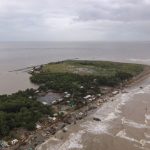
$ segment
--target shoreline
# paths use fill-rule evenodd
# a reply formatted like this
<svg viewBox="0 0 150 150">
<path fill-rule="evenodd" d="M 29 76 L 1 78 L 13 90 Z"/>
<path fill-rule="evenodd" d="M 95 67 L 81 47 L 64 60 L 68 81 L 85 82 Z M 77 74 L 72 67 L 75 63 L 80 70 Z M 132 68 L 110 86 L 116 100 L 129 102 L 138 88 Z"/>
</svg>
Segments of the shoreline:
<svg viewBox="0 0 150 150">
<path fill-rule="evenodd" d="M 78 121 L 83 120 L 87 116 L 95 112 L 96 110 L 101 108 L 103 104 L 111 100 L 114 101 L 114 97 L 119 93 L 123 93 L 126 92 L 124 88 L 129 87 L 139 83 L 146 79 L 150 74 L 150 67 L 148 66 L 147 65 L 144 69 L 144 71 L 137 76 L 127 82 L 121 86 L 118 86 L 115 88 L 110 89 L 110 91 L 94 101 L 95 102 L 88 103 L 87 105 L 80 108 L 76 110 L 71 111 L 69 114 L 69 119 L 71 115 L 71 118 L 69 122 L 66 120 L 67 121 L 64 125 L 64 123 L 60 125 L 58 124 L 63 122 L 61 121 L 63 120 L 59 120 L 52 124 L 52 128 L 57 126 L 58 128 L 52 131 L 50 131 L 50 127 L 44 126 L 41 127 L 41 129 L 37 129 L 36 131 L 31 132 L 29 137 L 26 139 L 25 143 L 29 143 L 35 147 L 38 145 L 39 145 L 46 141 L 51 137 L 53 137 L 53 132 L 54 134 L 62 130 L 65 132 L 68 132 L 64 130 L 67 130 L 68 126 L 72 125 L 73 124 L 78 124 Z M 25 150 L 28 146 L 28 144 L 25 144 L 26 147 L 18 145 L 16 145 L 9 150 L 13 150 L 17 149 L 16 150 L 20 147 L 21 150 Z M 37 135 L 41 135 L 40 134 L 43 136 L 37 144 Z M 64 119 L 68 119 L 66 118 L 64 117 Z M 74 118 L 72 121 L 72 117 Z M 115 92 L 114 94 L 112 93 Z M 79 117 L 78 119 L 76 118 Z M 49 132 L 48 134 L 46 133 Z M 10 149 L 6 149 L 8 150 Z"/>
<path fill-rule="evenodd" d="M 116 99 L 115 97 L 119 94 L 123 94 L 126 90 L 128 88 L 134 88 L 139 86 L 141 85 L 139 85 L 142 81 L 142 83 L 147 79 L 150 77 L 150 67 L 147 67 L 142 73 L 135 78 L 133 79 L 128 83 L 127 83 L 123 89 L 118 89 L 120 90 L 118 94 L 117 94 L 112 97 L 106 97 L 110 100 L 104 102 L 99 106 L 95 109 L 91 111 L 88 115 L 90 115 L 95 114 L 93 113 L 97 111 L 97 110 L 102 108 L 103 104 L 107 103 L 107 102 L 112 100 L 112 98 L 114 102 Z M 67 133 L 63 132 L 63 130 L 58 130 L 56 134 L 56 135 L 51 136 L 45 141 L 41 144 L 36 147 L 35 150 L 42 150 L 43 147 L 46 148 L 45 145 L 46 143 L 47 145 L 50 141 L 51 140 L 57 141 L 57 138 L 62 140 L 65 139 Z M 89 118 L 86 115 L 85 117 L 78 121 L 77 124 L 77 125 L 76 124 L 72 124 L 67 126 L 68 128 L 70 128 L 68 127 L 79 128 L 74 126 L 76 126 L 82 122 L 83 122 Z M 68 134 L 70 133 L 69 129 L 68 131 L 65 132 L 69 132 Z M 96 121 L 100 121 L 102 120 L 98 120 Z M 140 88 L 142 87 L 138 87 Z M 95 105 L 95 102 L 94 103 Z M 94 121 L 94 118 L 93 119 Z"/>
<path fill-rule="evenodd" d="M 130 79 L 132 80 L 128 82 L 127 86 L 130 87 L 138 84 L 149 77 L 150 73 L 150 66 L 149 65 L 145 65 L 145 67 L 143 71 L 143 72 L 136 76 L 132 79 Z"/>
<path fill-rule="evenodd" d="M 73 123 L 69 123 L 69 124 L 62 128 L 57 130 L 56 133 L 56 134 L 61 131 L 65 133 L 66 132 L 67 132 L 68 127 L 70 126 L 74 126 L 80 122 L 81 121 L 82 121 L 87 118 L 87 116 L 92 114 L 97 111 L 95 110 L 101 109 L 102 105 L 110 101 L 114 101 L 115 96 L 118 96 L 116 95 L 126 93 L 126 88 L 131 88 L 135 86 L 140 86 L 139 84 L 145 80 L 149 77 L 150 77 L 150 66 L 146 66 L 143 72 L 141 73 L 140 74 L 129 81 L 122 87 L 113 88 L 111 91 L 111 92 L 108 93 L 99 99 L 98 99 L 88 105 L 92 105 L 90 106 L 93 107 L 93 109 L 88 110 L 89 108 L 89 106 L 84 106 L 81 108 L 75 111 L 72 112 L 76 114 L 83 113 L 83 115 L 81 119 L 77 120 L 73 120 Z M 48 141 L 50 138 L 55 137 L 55 133 L 54 135 L 50 135 L 50 136 L 44 139 L 43 143 L 40 144 L 34 149 L 38 150 L 38 147 Z M 113 95 L 111 94 L 115 91 L 118 91 L 118 93 Z M 99 103 L 99 106 L 98 104 L 99 100 L 103 100 L 103 101 Z M 65 131 L 63 131 L 64 127 L 67 130 Z M 97 118 L 92 118 L 95 119 L 99 119 Z M 87 113 L 84 113 L 85 112 Z"/>
<path fill-rule="evenodd" d="M 123 94 L 125 92 L 126 94 L 126 89 L 134 88 L 132 89 L 136 88 L 135 87 L 140 89 L 144 88 L 139 86 L 142 85 L 139 83 L 142 83 L 147 79 L 150 77 L 150 67 L 148 67 L 150 66 L 146 67 L 144 71 L 139 75 L 126 84 L 122 90 L 120 89 L 119 93 L 115 95 L 112 97 L 108 97 L 109 100 L 104 102 L 99 106 L 95 109 L 91 111 L 88 115 L 91 115 L 99 109 L 101 109 L 104 104 L 113 100 L 114 101 L 118 98 L 115 98 L 119 95 L 118 94 Z M 51 143 L 50 142 L 50 140 L 54 141 L 56 140 L 57 142 L 57 138 L 61 140 L 65 139 L 66 135 L 67 137 L 70 132 L 70 131 L 68 131 L 69 133 L 66 133 L 62 131 L 64 130 L 60 130 L 55 134 L 57 135 L 51 136 L 45 141 L 41 144 L 36 147 L 35 150 L 42 150 L 42 148 L 46 148 L 45 144 Z M 74 127 L 81 123 L 88 119 L 88 118 L 86 115 L 85 117 L 78 121 L 78 123 L 69 125 L 68 124 L 67 128 L 75 128 L 75 129 L 79 127 Z M 94 122 L 94 120 L 97 121 L 102 121 L 100 120 L 95 120 L 92 116 Z M 77 130 L 78 132 L 78 129 Z"/>
</svg>

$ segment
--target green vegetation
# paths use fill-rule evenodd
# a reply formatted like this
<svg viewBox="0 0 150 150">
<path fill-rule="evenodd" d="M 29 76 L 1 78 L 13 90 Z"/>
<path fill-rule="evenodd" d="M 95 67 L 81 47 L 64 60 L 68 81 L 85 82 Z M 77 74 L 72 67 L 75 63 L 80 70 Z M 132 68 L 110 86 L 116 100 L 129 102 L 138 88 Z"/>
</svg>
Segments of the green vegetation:
<svg viewBox="0 0 150 150">
<path fill-rule="evenodd" d="M 69 61 L 65 61 L 56 63 L 51 63 L 43 66 L 40 72 L 41 73 L 33 73 L 31 79 L 31 81 L 35 83 L 40 85 L 40 90 L 44 90 L 45 91 L 49 89 L 52 89 L 60 92 L 64 92 L 67 91 L 74 95 L 75 98 L 79 99 L 86 95 L 87 93 L 90 94 L 95 94 L 100 93 L 100 87 L 103 86 L 116 86 L 125 81 L 140 73 L 143 69 L 143 65 L 132 64 L 118 63 L 99 61 L 77 61 L 67 60 Z M 83 88 L 80 87 L 85 87 Z"/>
<path fill-rule="evenodd" d="M 39 70 L 32 73 L 31 81 L 39 85 L 39 91 L 46 91 L 52 89 L 58 92 L 63 92 L 67 91 L 70 95 L 71 94 L 72 99 L 68 97 L 71 106 L 75 106 L 83 101 L 83 97 L 88 94 L 95 95 L 101 93 L 101 86 L 110 86 L 114 87 L 138 74 L 144 70 L 142 65 L 119 63 L 106 62 L 94 61 L 73 61 L 65 61 L 56 63 L 52 63 L 42 66 Z M 10 95 L 1 95 L 0 98 L 0 138 L 9 134 L 12 129 L 21 127 L 25 128 L 29 130 L 33 130 L 37 121 L 42 117 L 46 115 L 52 116 L 53 114 L 52 110 L 50 106 L 46 106 L 36 100 L 37 95 L 35 90 L 31 89 L 27 89 L 26 91 L 20 91 L 14 94 Z"/>
<path fill-rule="evenodd" d="M 29 130 L 33 130 L 35 127 L 35 123 L 43 116 L 47 114 L 52 115 L 52 111 L 50 107 L 49 106 L 45 106 L 41 103 L 35 100 L 35 91 L 31 89 L 27 89 L 26 91 L 20 91 L 14 94 L 7 96 L 9 95 L 1 95 L 0 98 L 0 138 L 9 134 L 10 131 L 15 128 L 21 127 L 25 128 Z"/>
<path fill-rule="evenodd" d="M 103 61 L 91 61 L 73 60 L 68 60 L 66 61 L 54 63 L 50 63 L 46 65 L 42 68 L 42 72 L 47 73 L 74 73 L 82 75 L 90 75 L 107 76 L 111 76 L 115 74 L 117 72 L 124 72 L 129 73 L 133 75 L 135 75 L 142 71 L 143 69 L 143 65 L 134 64 L 122 63 L 111 62 Z"/>
</svg>

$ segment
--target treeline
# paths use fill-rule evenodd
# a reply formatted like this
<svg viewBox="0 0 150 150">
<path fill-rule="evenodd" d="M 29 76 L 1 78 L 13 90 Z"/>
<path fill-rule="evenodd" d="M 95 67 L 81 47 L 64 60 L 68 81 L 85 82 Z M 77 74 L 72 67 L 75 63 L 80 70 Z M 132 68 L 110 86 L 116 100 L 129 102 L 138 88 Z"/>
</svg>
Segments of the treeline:
<svg viewBox="0 0 150 150">
<path fill-rule="evenodd" d="M 20 91 L 14 94 L 10 95 L 1 95 L 0 98 L 0 138 L 9 134 L 10 131 L 15 128 L 21 127 L 31 130 L 35 129 L 35 125 L 38 120 L 43 116 L 48 114 L 51 115 L 52 115 L 52 109 L 48 106 L 46 106 L 39 102 L 35 100 L 35 95 L 34 90 L 31 89 L 30 91 L 29 89 L 25 91 Z"/>
<path fill-rule="evenodd" d="M 95 94 L 99 92 L 99 87 L 102 86 L 115 86 L 133 77 L 133 75 L 129 73 L 120 71 L 112 75 L 103 76 L 93 75 L 83 75 L 71 73 L 45 73 L 43 72 L 35 74 L 32 75 L 31 80 L 32 82 L 40 85 L 40 90 L 44 90 L 45 91 L 49 89 L 52 89 L 61 92 L 67 91 L 71 93 L 74 92 L 74 95 L 77 96 L 83 96 L 88 92 L 94 92 L 90 94 Z M 84 88 L 81 88 L 82 87 Z"/>
</svg>

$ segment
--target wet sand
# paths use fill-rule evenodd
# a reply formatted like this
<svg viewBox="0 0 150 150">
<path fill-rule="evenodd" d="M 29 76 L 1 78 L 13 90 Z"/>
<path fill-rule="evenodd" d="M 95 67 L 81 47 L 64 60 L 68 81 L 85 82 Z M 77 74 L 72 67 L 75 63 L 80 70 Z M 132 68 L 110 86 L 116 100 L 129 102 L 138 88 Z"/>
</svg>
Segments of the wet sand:
<svg viewBox="0 0 150 150">
<path fill-rule="evenodd" d="M 36 148 L 36 150 L 95 150 L 139 150 L 141 149 L 146 150 L 150 150 L 150 77 L 142 81 L 135 85 L 126 89 L 127 93 L 121 93 L 115 96 L 115 101 L 110 101 L 106 103 L 101 107 L 97 109 L 97 111 L 80 121 L 76 125 L 72 125 L 68 127 L 68 132 L 64 133 L 60 131 L 53 137 L 48 140 L 44 143 Z M 101 121 L 94 121 L 92 117 L 96 117 L 101 119 Z M 144 88 L 140 88 L 141 85 Z"/>
</svg>

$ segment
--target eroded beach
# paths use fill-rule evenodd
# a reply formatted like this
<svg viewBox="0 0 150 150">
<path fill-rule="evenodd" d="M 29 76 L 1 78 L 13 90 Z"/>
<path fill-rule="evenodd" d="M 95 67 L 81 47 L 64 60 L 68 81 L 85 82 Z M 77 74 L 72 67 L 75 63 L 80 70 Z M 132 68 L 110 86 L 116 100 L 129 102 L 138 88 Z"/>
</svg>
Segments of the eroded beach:
<svg viewBox="0 0 150 150">
<path fill-rule="evenodd" d="M 140 149 L 149 150 L 150 148 L 150 103 L 149 99 L 150 95 L 150 77 L 148 77 L 137 84 L 132 86 L 125 89 L 126 93 L 121 93 L 115 96 L 115 100 L 107 102 L 95 112 L 86 118 L 82 120 L 75 125 L 68 126 L 68 132 L 64 133 L 65 132 L 60 131 L 54 136 L 41 145 L 36 148 L 36 150 L 53 150 L 57 149 L 62 150 L 109 150 L 140 150 Z M 98 121 L 93 120 L 94 116 L 102 120 Z"/>
</svg>

